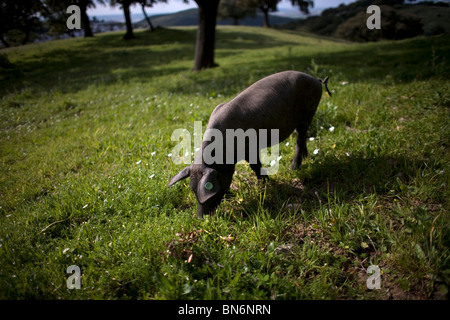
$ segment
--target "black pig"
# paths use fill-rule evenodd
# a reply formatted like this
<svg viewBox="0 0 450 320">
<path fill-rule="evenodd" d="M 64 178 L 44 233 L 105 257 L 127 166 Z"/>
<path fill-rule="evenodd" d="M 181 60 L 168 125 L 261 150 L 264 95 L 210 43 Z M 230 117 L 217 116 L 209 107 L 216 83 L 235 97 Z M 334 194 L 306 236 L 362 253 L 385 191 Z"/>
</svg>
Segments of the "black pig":
<svg viewBox="0 0 450 320">
<path fill-rule="evenodd" d="M 322 80 L 301 72 L 293 71 L 284 71 L 266 77 L 258 81 L 246 89 L 229 102 L 218 105 L 213 111 L 209 120 L 200 151 L 197 155 L 193 164 L 185 168 L 170 180 L 169 186 L 190 176 L 190 185 L 196 196 L 198 217 L 202 218 L 204 214 L 211 214 L 219 204 L 230 187 L 236 163 L 243 159 L 247 160 L 259 179 L 265 177 L 259 157 L 259 149 L 261 149 L 259 141 L 253 146 L 258 146 L 256 160 L 249 161 L 250 156 L 253 151 L 247 145 L 244 153 L 238 156 L 236 148 L 226 149 L 224 143 L 223 150 L 215 150 L 223 153 L 223 160 L 228 159 L 233 161 L 205 161 L 204 150 L 214 141 L 207 129 L 213 129 L 225 136 L 227 129 L 242 130 L 254 129 L 257 133 L 261 128 L 271 132 L 272 129 L 278 129 L 278 143 L 286 139 L 293 131 L 297 129 L 297 140 L 295 154 L 290 168 L 295 169 L 299 167 L 303 158 L 307 156 L 306 139 L 307 131 L 320 101 L 322 93 L 322 84 L 324 84 L 328 93 L 327 83 L 328 77 Z M 268 137 L 266 146 L 272 145 L 273 141 Z"/>
</svg>

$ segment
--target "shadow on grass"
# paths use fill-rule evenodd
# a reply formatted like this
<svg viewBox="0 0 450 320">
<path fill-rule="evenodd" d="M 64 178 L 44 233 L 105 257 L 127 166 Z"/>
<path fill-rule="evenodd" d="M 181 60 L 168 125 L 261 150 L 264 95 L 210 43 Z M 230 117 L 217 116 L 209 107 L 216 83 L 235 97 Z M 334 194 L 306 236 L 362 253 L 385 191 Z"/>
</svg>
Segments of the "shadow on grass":
<svg viewBox="0 0 450 320">
<path fill-rule="evenodd" d="M 389 76 L 395 81 L 412 81 L 416 79 L 427 79 L 436 75 L 445 76 L 450 75 L 450 69 L 447 62 L 450 58 L 450 39 L 445 37 L 418 38 L 414 40 L 357 45 L 348 48 L 340 44 L 335 47 L 329 43 L 323 52 L 293 55 L 288 47 L 303 45 L 299 43 L 283 42 L 273 36 L 248 32 L 235 32 L 225 29 L 217 32 L 216 59 L 220 66 L 220 59 L 246 51 L 285 46 L 286 50 L 254 61 L 237 62 L 220 73 L 226 75 L 210 81 L 203 76 L 188 77 L 194 88 L 196 82 L 204 82 L 195 90 L 214 91 L 231 89 L 230 80 L 238 84 L 251 75 L 252 79 L 261 78 L 269 74 L 294 67 L 298 70 L 307 71 L 313 59 L 319 67 L 319 72 L 327 75 L 337 75 L 353 82 L 362 81 L 377 81 L 385 79 L 387 75 L 379 70 L 390 70 Z M 68 44 L 67 49 L 57 49 L 42 53 L 38 53 L 24 61 L 2 67 L 1 87 L 3 92 L 16 91 L 28 86 L 47 89 L 55 89 L 65 92 L 75 92 L 95 83 L 112 84 L 119 82 L 137 81 L 145 83 L 156 77 L 188 71 L 191 67 L 169 67 L 172 62 L 193 61 L 196 35 L 196 29 L 179 30 L 161 28 L 154 32 L 138 32 L 136 39 L 124 41 L 121 33 L 103 34 L 90 39 L 80 39 L 81 43 Z M 160 88 L 178 92 L 177 87 L 165 87 L 163 83 Z M 333 70 L 332 74 L 328 74 L 328 70 Z M 305 50 L 312 51 L 305 45 Z M 184 82 L 181 87 L 187 87 Z"/>
<path fill-rule="evenodd" d="M 88 46 L 92 48 L 102 47 L 109 48 L 129 48 L 147 46 L 155 46 L 167 44 L 182 43 L 190 43 L 195 44 L 196 34 L 196 30 L 167 29 L 167 28 L 158 27 L 153 31 L 148 30 L 135 32 L 135 38 L 128 40 L 123 40 L 123 32 L 107 33 L 94 37 Z"/>
<path fill-rule="evenodd" d="M 286 206 L 290 204 L 301 209 L 309 215 L 313 215 L 321 206 L 335 200 L 341 203 L 348 203 L 372 194 L 383 196 L 393 196 L 402 192 L 401 186 L 409 183 L 416 176 L 417 171 L 430 165 L 426 161 L 409 159 L 405 157 L 396 157 L 384 156 L 367 158 L 362 155 L 354 155 L 343 161 L 333 157 L 325 157 L 322 161 L 311 164 L 310 172 L 298 171 L 298 177 L 290 181 L 283 181 L 274 177 L 266 182 L 266 192 L 264 202 L 262 206 L 275 216 L 279 214 L 281 210 L 288 210 Z M 249 217 L 256 212 L 261 205 L 260 197 L 246 198 L 240 205 L 242 211 Z M 230 198 L 235 197 L 231 194 Z"/>
<path fill-rule="evenodd" d="M 47 90 L 55 89 L 64 92 L 75 92 L 96 83 L 109 84 L 134 80 L 145 82 L 156 76 L 162 76 L 183 71 L 183 68 L 161 67 L 169 65 L 173 62 L 191 59 L 194 46 L 191 31 L 159 29 L 155 32 L 140 32 L 135 39 L 125 41 L 119 33 L 100 35 L 90 39 L 79 39 L 84 43 L 71 45 L 66 49 L 59 48 L 42 53 L 37 53 L 32 57 L 2 69 L 2 75 L 0 79 L 1 91 L 6 92 L 19 90 L 25 87 L 29 87 Z M 161 44 L 167 44 L 167 47 L 160 48 Z"/>
<path fill-rule="evenodd" d="M 249 32 L 232 32 L 232 29 L 226 29 L 220 30 L 220 28 L 217 32 L 217 40 L 216 49 L 221 50 L 225 49 L 248 50 L 254 50 L 260 48 L 271 48 L 283 46 L 288 45 L 293 45 L 297 46 L 302 45 L 297 42 L 281 41 L 276 37 L 268 35 L 260 34 Z"/>
<path fill-rule="evenodd" d="M 145 83 L 156 77 L 168 75 L 190 70 L 191 66 L 187 67 L 170 67 L 171 63 L 183 61 L 193 61 L 196 35 L 196 29 L 186 30 L 158 28 L 155 32 L 144 31 L 136 33 L 136 38 L 129 40 L 123 40 L 121 33 L 102 34 L 90 39 L 78 39 L 83 43 L 68 43 L 67 48 L 59 48 L 42 53 L 38 52 L 33 56 L 21 62 L 1 66 L 2 75 L 0 82 L 2 92 L 17 91 L 25 87 L 33 87 L 47 89 L 56 89 L 62 92 L 75 92 L 95 83 L 110 84 L 121 82 L 136 81 Z M 285 44 L 272 37 L 250 33 L 240 33 L 237 39 L 235 33 L 218 33 L 219 47 L 227 47 L 231 48 L 227 55 L 236 54 L 243 50 L 253 49 L 258 46 L 273 47 Z"/>
<path fill-rule="evenodd" d="M 221 71 L 217 77 L 214 72 L 192 76 L 188 85 L 184 83 L 172 83 L 166 90 L 179 93 L 192 92 L 219 92 L 224 95 L 234 95 L 247 86 L 260 79 L 276 72 L 293 69 L 306 72 L 318 77 L 330 76 L 329 87 L 335 89 L 339 81 L 349 81 L 353 83 L 380 83 L 389 86 L 398 82 L 408 83 L 418 80 L 427 80 L 433 78 L 445 78 L 450 76 L 450 65 L 446 62 L 450 60 L 450 38 L 439 37 L 421 38 L 406 41 L 358 44 L 345 46 L 341 43 L 329 44 L 323 50 L 308 48 L 305 44 L 305 53 L 294 55 L 290 49 L 291 43 L 279 43 L 279 50 L 252 60 L 243 61 L 238 59 L 230 64 L 218 67 Z M 221 64 L 221 59 L 249 50 L 263 49 L 265 45 L 258 45 L 259 37 L 249 45 L 243 41 L 230 39 L 219 45 L 223 48 L 216 55 L 216 62 Z M 291 46 L 298 47 L 298 43 Z"/>
<path fill-rule="evenodd" d="M 275 72 L 292 68 L 312 73 L 317 77 L 331 76 L 331 82 L 340 78 L 353 82 L 370 82 L 384 80 L 409 82 L 418 79 L 425 80 L 436 76 L 445 77 L 450 76 L 450 38 L 441 36 L 394 42 L 371 43 L 345 46 L 341 43 L 323 45 L 323 49 L 310 47 L 306 44 L 281 41 L 275 36 L 248 32 L 240 32 L 226 29 L 217 31 L 216 62 L 221 64 L 220 60 L 249 50 L 257 50 L 269 48 L 280 48 L 280 50 L 258 59 L 246 61 L 238 60 L 230 65 L 221 67 L 221 72 L 196 73 L 179 83 L 158 83 L 158 88 L 182 94 L 187 90 L 194 92 L 218 92 L 233 94 L 248 84 Z M 9 63 L 1 65 L 0 91 L 6 93 L 11 91 L 16 92 L 25 87 L 66 92 L 75 92 L 93 84 L 112 84 L 133 81 L 145 83 L 157 77 L 189 71 L 191 66 L 170 66 L 175 62 L 185 61 L 193 63 L 196 34 L 196 29 L 167 29 L 161 28 L 154 32 L 143 31 L 136 33 L 136 39 L 124 41 L 121 33 L 102 34 L 90 39 L 79 39 L 80 42 L 68 43 L 66 49 L 59 48 L 42 53 L 37 48 L 35 55 L 13 64 Z M 292 54 L 290 47 L 305 46 L 304 54 Z M 311 70 L 312 61 L 318 66 L 318 70 Z M 390 70 L 388 74 L 379 70 Z"/>
<path fill-rule="evenodd" d="M 336 77 L 353 82 L 374 82 L 386 80 L 397 82 L 409 82 L 417 80 L 425 80 L 435 77 L 449 78 L 450 74 L 450 38 L 444 36 L 428 37 L 402 41 L 388 41 L 379 43 L 352 44 L 347 47 L 337 43 L 336 48 L 329 47 L 320 52 L 300 55 L 292 55 L 287 47 L 285 54 L 280 51 L 280 56 L 270 56 L 262 61 L 250 61 L 237 65 L 232 67 L 244 73 L 255 70 L 263 77 L 272 73 L 293 68 L 300 71 L 308 72 L 318 77 L 331 76 L 331 83 Z M 317 67 L 317 70 L 311 70 L 312 60 Z"/>
<path fill-rule="evenodd" d="M 355 50 L 349 50 L 330 54 L 326 53 L 318 54 L 315 61 L 325 69 L 329 68 L 340 73 L 346 77 L 351 81 L 355 82 L 378 81 L 388 79 L 397 82 L 409 82 L 417 80 L 426 80 L 437 76 L 446 77 L 450 75 L 450 68 L 447 62 L 450 57 L 450 42 L 448 37 L 431 37 L 429 38 L 418 38 L 406 41 L 394 41 L 379 43 L 369 43 L 362 46 Z M 386 69 L 388 72 L 379 72 Z"/>
</svg>

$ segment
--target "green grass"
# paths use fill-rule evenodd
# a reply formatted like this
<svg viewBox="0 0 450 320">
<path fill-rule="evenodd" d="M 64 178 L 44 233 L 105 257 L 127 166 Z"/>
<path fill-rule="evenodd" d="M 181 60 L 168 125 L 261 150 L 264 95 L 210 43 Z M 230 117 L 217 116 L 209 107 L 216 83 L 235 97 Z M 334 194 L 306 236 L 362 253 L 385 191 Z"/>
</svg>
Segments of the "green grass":
<svg viewBox="0 0 450 320">
<path fill-rule="evenodd" d="M 0 299 L 298 299 L 445 299 L 449 283 L 449 174 L 450 38 L 442 36 L 394 42 L 352 44 L 290 32 L 242 27 L 218 27 L 216 61 L 221 67 L 192 73 L 196 29 L 188 28 L 164 29 L 151 33 L 138 31 L 136 40 L 124 42 L 121 33 L 101 34 L 92 39 L 68 39 L 7 49 L 0 54 Z M 186 128 L 193 134 L 193 121 L 206 123 L 213 108 L 264 76 L 287 69 L 303 70 L 318 77 L 330 76 L 329 88 L 335 90 L 332 98 L 324 95 L 310 129 L 309 156 L 297 172 L 289 169 L 295 146 L 295 135 L 280 144 L 280 171 L 266 183 L 259 183 L 247 165 L 238 165 L 229 196 L 222 202 L 215 215 L 197 220 L 195 198 L 186 180 L 168 189 L 167 182 L 183 165 L 175 165 L 168 156 L 175 145 L 170 136 L 175 129 Z M 372 263 L 381 267 L 381 290 L 367 290 L 367 268 Z M 82 271 L 81 290 L 67 290 L 68 266 L 78 265 Z"/>
</svg>

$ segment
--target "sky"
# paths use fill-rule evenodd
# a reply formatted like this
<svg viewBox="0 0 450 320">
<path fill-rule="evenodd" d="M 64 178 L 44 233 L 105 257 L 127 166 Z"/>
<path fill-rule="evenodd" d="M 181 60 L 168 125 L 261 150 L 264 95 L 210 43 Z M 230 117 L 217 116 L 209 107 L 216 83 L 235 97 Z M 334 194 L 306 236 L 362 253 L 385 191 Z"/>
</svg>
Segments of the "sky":
<svg viewBox="0 0 450 320">
<path fill-rule="evenodd" d="M 171 13 L 198 7 L 196 3 L 192 0 L 187 4 L 180 0 L 168 0 L 168 4 L 160 3 L 150 8 L 145 8 L 148 15 L 153 15 L 167 13 Z M 106 15 L 123 14 L 123 12 L 119 6 L 112 8 L 108 5 L 106 6 L 98 4 L 95 8 L 88 9 L 88 16 L 98 16 Z M 292 7 L 290 0 L 285 0 L 278 3 L 279 15 L 292 16 L 302 16 L 302 15 L 297 8 Z M 353 0 L 314 0 L 314 8 L 322 9 L 332 7 L 336 7 L 343 3 L 347 4 L 355 1 Z M 132 6 L 130 10 L 133 13 L 140 14 L 142 11 L 140 6 Z"/>
</svg>

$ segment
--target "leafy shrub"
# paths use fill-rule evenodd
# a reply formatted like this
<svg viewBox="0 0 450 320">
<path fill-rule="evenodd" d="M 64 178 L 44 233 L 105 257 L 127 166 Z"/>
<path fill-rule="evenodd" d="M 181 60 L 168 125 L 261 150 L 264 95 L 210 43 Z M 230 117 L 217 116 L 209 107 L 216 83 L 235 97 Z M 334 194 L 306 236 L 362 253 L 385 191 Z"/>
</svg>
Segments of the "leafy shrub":
<svg viewBox="0 0 450 320">
<path fill-rule="evenodd" d="M 389 6 L 381 6 L 381 29 L 369 29 L 366 27 L 366 23 L 368 16 L 365 12 L 361 12 L 338 26 L 335 35 L 338 37 L 349 40 L 361 42 L 366 41 L 376 41 L 382 39 L 398 40 L 417 36 L 423 33 L 423 29 L 422 24 L 418 18 L 412 15 L 398 12 L 393 8 Z"/>
</svg>

